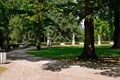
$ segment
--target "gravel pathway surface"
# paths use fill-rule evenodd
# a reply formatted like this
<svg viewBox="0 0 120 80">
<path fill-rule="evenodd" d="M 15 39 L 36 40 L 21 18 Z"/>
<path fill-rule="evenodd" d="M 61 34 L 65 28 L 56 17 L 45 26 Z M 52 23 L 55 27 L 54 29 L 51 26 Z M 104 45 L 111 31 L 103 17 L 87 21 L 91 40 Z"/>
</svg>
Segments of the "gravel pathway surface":
<svg viewBox="0 0 120 80">
<path fill-rule="evenodd" d="M 106 71 L 110 71 L 110 69 L 101 69 L 89 68 L 85 66 L 83 65 L 85 64 L 77 65 L 72 65 L 68 63 L 64 63 L 59 61 L 45 58 L 40 57 L 36 57 L 32 55 L 25 54 L 26 49 L 27 50 L 34 49 L 32 48 L 28 48 L 24 49 L 14 50 L 7 53 L 7 58 L 8 56 L 7 63 L 8 64 L 0 64 L 0 66 L 3 66 L 7 68 L 7 70 L 1 74 L 0 75 L 0 80 L 120 80 L 120 76 L 119 76 L 105 75 L 100 74 Z M 120 71 L 120 68 L 116 68 L 119 70 L 116 71 Z M 112 73 L 118 75 L 115 73 L 116 72 Z M 90 66 L 89 64 L 88 66 Z"/>
</svg>

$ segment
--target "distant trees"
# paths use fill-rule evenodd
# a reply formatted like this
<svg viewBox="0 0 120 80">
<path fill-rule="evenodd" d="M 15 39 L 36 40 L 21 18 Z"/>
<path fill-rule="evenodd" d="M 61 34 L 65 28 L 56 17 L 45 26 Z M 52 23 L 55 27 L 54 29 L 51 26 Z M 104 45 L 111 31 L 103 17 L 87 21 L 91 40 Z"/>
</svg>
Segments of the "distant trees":
<svg viewBox="0 0 120 80">
<path fill-rule="evenodd" d="M 47 2 L 48 5 L 46 7 L 48 6 L 50 8 L 46 10 L 48 11 L 44 13 L 48 14 L 47 15 L 49 19 L 47 19 L 48 22 L 46 24 L 49 22 L 50 22 L 48 26 L 43 28 L 45 29 L 45 33 L 49 33 L 51 34 L 51 38 L 53 42 L 70 42 L 72 39 L 72 34 L 75 33 L 76 37 L 75 37 L 77 41 L 81 40 L 80 38 L 84 37 L 83 36 L 82 31 L 83 33 L 82 28 L 81 30 L 79 26 L 78 28 L 77 21 L 78 21 L 76 13 L 75 15 L 72 13 L 75 13 L 74 9 L 75 7 L 75 3 L 71 0 L 65 0 L 61 2 L 60 0 L 51 0 Z M 81 33 L 80 35 L 78 34 Z"/>
<path fill-rule="evenodd" d="M 94 20 L 94 30 L 95 34 L 94 32 L 95 37 L 95 41 L 97 41 L 98 37 L 98 34 L 101 38 L 101 41 L 111 41 L 113 35 L 111 35 L 112 33 L 110 30 L 110 26 L 109 21 L 101 19 L 102 18 L 97 18 L 95 19 Z M 113 27 L 113 26 L 112 25 L 112 27 Z"/>
</svg>

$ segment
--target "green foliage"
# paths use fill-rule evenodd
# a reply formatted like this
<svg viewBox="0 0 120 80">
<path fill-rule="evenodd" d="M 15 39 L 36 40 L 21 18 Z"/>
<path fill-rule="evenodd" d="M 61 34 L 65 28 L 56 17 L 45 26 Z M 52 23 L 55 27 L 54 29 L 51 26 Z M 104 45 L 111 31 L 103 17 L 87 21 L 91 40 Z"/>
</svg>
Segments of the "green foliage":
<svg viewBox="0 0 120 80">
<path fill-rule="evenodd" d="M 101 41 L 101 44 L 110 44 L 111 41 Z"/>
<path fill-rule="evenodd" d="M 19 16 L 20 15 L 17 15 L 13 17 L 9 22 L 9 30 L 11 31 L 9 35 L 9 37 L 10 37 L 12 41 L 17 41 L 18 42 L 22 41 L 22 37 L 24 36 L 21 35 L 22 33 L 23 26 L 22 28 L 23 24 L 22 21 Z"/>
<path fill-rule="evenodd" d="M 50 33 L 52 41 L 53 42 L 71 42 L 72 38 L 72 34 L 75 33 L 75 39 L 77 42 L 84 41 L 84 28 L 78 27 L 76 26 L 80 26 L 79 23 L 85 16 L 84 11 L 85 8 L 84 1 L 85 0 L 43 0 L 42 3 L 38 3 L 38 0 L 0 0 L 0 27 L 3 28 L 5 33 L 10 35 L 7 37 L 9 37 L 9 39 L 7 39 L 12 41 L 11 43 L 17 42 L 21 42 L 25 36 L 27 37 L 30 42 L 29 43 L 35 42 L 36 40 L 36 27 L 35 23 L 41 22 L 40 23 L 41 30 L 39 31 L 42 35 L 42 41 L 44 36 L 46 42 L 47 33 Z M 101 34 L 103 40 L 110 40 L 112 39 L 107 39 L 104 37 L 113 35 L 113 18 L 110 18 L 113 16 L 113 12 L 114 6 L 111 4 L 114 3 L 115 5 L 115 1 L 110 0 L 96 0 L 92 6 L 93 8 L 94 6 L 94 12 L 95 16 L 93 17 L 99 17 L 99 19 L 95 19 L 95 36 L 97 36 L 97 34 Z M 40 21 L 37 20 L 40 19 Z M 79 16 L 79 20 L 78 18 Z"/>
<path fill-rule="evenodd" d="M 49 27 L 43 28 L 45 29 L 45 33 L 50 33 L 51 35 L 52 41 L 55 42 L 64 42 L 71 41 L 72 35 L 74 32 L 76 36 L 76 40 L 80 39 L 79 32 L 81 32 L 81 31 L 77 26 L 77 20 L 76 16 L 73 15 L 72 12 L 67 13 L 67 14 L 66 16 L 65 9 L 68 11 L 69 8 L 69 11 L 71 7 L 68 6 L 73 3 L 69 0 L 67 0 L 63 2 L 60 1 L 60 4 L 59 1 L 60 0 L 50 0 L 48 5 L 46 6 L 49 6 L 48 12 L 46 12 L 48 17 L 52 20 L 51 24 L 53 24 L 48 26 Z M 75 8 L 75 5 L 74 6 Z"/>
<path fill-rule="evenodd" d="M 55 45 L 60 45 L 60 42 L 53 42 L 50 44 Z"/>
<path fill-rule="evenodd" d="M 96 38 L 99 34 L 100 35 L 102 40 L 104 41 L 109 40 L 111 40 L 111 36 L 112 38 L 111 34 L 112 32 L 110 30 L 110 25 L 108 21 L 102 20 L 99 18 L 95 19 L 94 20 L 94 28 L 95 36 Z"/>
</svg>

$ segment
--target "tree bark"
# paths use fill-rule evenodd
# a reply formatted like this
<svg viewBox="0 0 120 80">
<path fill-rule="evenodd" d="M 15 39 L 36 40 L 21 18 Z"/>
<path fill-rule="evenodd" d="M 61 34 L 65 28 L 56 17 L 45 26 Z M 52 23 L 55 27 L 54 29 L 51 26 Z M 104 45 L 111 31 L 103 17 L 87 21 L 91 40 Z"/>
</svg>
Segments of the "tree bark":
<svg viewBox="0 0 120 80">
<path fill-rule="evenodd" d="M 4 45 L 3 47 L 4 39 L 4 34 L 2 29 L 0 29 L 0 49 L 3 49 Z"/>
<path fill-rule="evenodd" d="M 113 36 L 114 40 L 114 44 L 113 44 L 112 48 L 116 49 L 120 49 L 120 13 L 119 9 L 120 9 L 118 5 L 116 5 L 120 2 L 117 2 L 120 0 L 116 0 L 116 1 L 115 5 L 116 4 L 114 11 L 114 26 L 115 28 Z"/>
<path fill-rule="evenodd" d="M 89 7 L 89 2 L 92 0 L 85 0 L 85 14 L 86 16 L 84 24 L 85 26 L 85 35 L 84 48 L 82 54 L 77 58 L 85 60 L 91 60 L 98 59 L 97 55 L 95 54 L 94 41 L 94 32 L 93 19 L 92 15 L 93 13 L 93 9 L 90 5 Z"/>
<path fill-rule="evenodd" d="M 41 37 L 40 24 L 40 20 L 37 24 L 36 22 L 36 28 L 37 26 L 36 33 L 36 38 L 37 40 L 36 45 L 36 49 L 39 50 L 41 49 Z"/>
<path fill-rule="evenodd" d="M 37 29 L 36 30 L 36 36 L 37 40 L 36 45 L 37 50 L 40 50 L 41 48 L 41 9 L 39 9 L 38 15 L 39 13 L 38 18 L 38 20 L 36 24 Z M 39 5 L 41 5 L 42 1 L 43 0 L 38 0 Z"/>
</svg>

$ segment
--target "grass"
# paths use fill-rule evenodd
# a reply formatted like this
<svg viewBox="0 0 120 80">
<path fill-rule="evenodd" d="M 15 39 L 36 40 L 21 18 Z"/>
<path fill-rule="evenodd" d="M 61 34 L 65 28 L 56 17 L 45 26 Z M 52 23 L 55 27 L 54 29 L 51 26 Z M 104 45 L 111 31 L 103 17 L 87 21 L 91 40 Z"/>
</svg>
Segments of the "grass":
<svg viewBox="0 0 120 80">
<path fill-rule="evenodd" d="M 37 56 L 41 56 L 50 58 L 61 59 L 71 59 L 76 57 L 81 53 L 82 49 L 81 47 L 50 47 L 48 48 L 42 48 L 42 49 L 38 51 L 34 50 L 27 51 L 28 54 L 32 54 Z"/>
<path fill-rule="evenodd" d="M 6 68 L 5 67 L 1 67 L 0 65 L 0 74 L 6 70 Z"/>
<path fill-rule="evenodd" d="M 97 55 L 100 56 L 120 56 L 120 49 L 112 49 L 111 46 L 97 46 L 95 50 Z"/>
<path fill-rule="evenodd" d="M 33 55 L 45 57 L 59 59 L 74 59 L 82 53 L 83 49 L 83 47 L 77 46 L 72 46 L 68 47 L 55 47 L 43 48 L 40 50 L 39 51 L 35 50 L 31 50 L 27 51 L 28 54 L 32 54 Z M 120 48 L 119 50 L 111 49 L 111 46 L 97 46 L 95 49 L 97 55 L 100 56 L 116 56 L 120 55 Z"/>
</svg>

